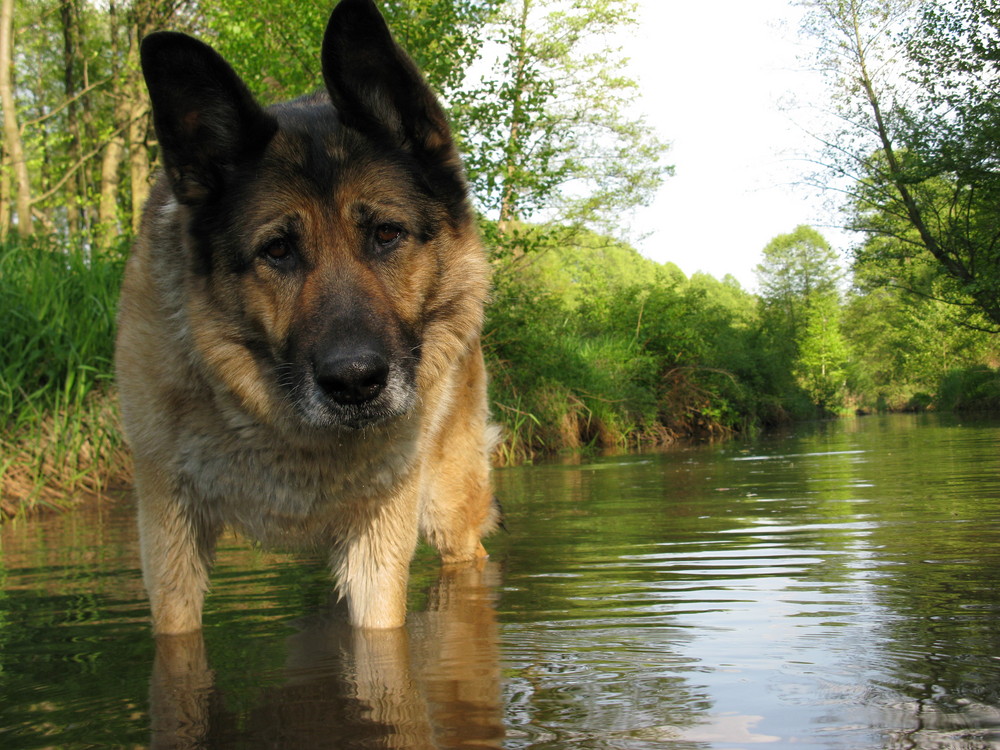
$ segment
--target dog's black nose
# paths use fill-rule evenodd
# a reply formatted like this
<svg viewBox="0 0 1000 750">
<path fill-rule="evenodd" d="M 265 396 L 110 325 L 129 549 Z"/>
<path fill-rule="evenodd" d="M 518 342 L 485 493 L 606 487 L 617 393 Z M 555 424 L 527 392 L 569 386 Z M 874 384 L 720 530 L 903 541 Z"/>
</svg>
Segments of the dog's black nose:
<svg viewBox="0 0 1000 750">
<path fill-rule="evenodd" d="M 317 383 L 330 398 L 343 405 L 361 404 L 372 400 L 378 396 L 386 386 L 389 373 L 389 364 L 382 355 L 373 351 L 364 351 L 347 354 L 335 353 L 316 363 L 315 370 L 315 378 Z"/>
</svg>

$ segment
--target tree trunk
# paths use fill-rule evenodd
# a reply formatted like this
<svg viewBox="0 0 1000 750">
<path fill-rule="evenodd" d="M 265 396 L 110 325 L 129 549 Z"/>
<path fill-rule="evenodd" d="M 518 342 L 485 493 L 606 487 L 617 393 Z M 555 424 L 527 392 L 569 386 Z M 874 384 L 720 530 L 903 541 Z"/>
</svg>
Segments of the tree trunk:
<svg viewBox="0 0 1000 750">
<path fill-rule="evenodd" d="M 0 0 L 0 105 L 3 109 L 4 148 L 8 156 L 8 162 L 12 167 L 16 184 L 16 207 L 18 223 L 18 233 L 22 238 L 30 236 L 33 228 L 31 209 L 31 186 L 26 157 L 17 117 L 17 111 L 13 80 L 13 0 Z"/>
<path fill-rule="evenodd" d="M 81 212 L 86 233 L 91 236 L 96 223 L 96 209 L 90 197 L 94 194 L 93 187 L 94 170 L 87 168 L 80 171 L 81 186 L 80 190 L 81 204 Z M 85 93 L 80 99 L 80 121 L 82 142 L 88 148 L 92 148 L 98 141 L 98 137 L 94 113 L 95 107 L 91 106 L 91 93 Z M 81 56 L 81 82 L 83 91 L 89 92 L 91 86 L 89 62 L 85 56 Z M 83 30 L 81 25 L 79 42 L 82 49 L 84 43 Z"/>
<path fill-rule="evenodd" d="M 140 41 L 146 32 L 146 24 L 140 18 L 130 25 L 130 35 L 128 77 L 126 87 L 129 92 L 129 126 L 127 132 L 130 172 L 131 202 L 131 228 L 134 234 L 138 231 L 141 222 L 142 210 L 149 193 L 151 168 L 147 138 L 150 121 L 150 113 L 140 71 L 139 56 Z"/>
<path fill-rule="evenodd" d="M 527 62 L 527 44 L 528 22 L 531 0 L 521 0 L 518 33 L 518 41 L 513 88 L 513 99 L 511 107 L 511 121 L 507 139 L 503 176 L 504 180 L 497 228 L 501 238 L 507 234 L 511 222 L 517 219 L 517 187 L 516 180 L 518 168 L 517 152 L 520 146 L 523 111 L 523 101 L 525 93 L 525 69 Z M 519 248 L 514 248 L 516 256 Z"/>
<path fill-rule="evenodd" d="M 98 245 L 105 250 L 112 245 L 114 240 L 120 233 L 118 205 L 121 167 L 126 155 L 125 138 L 119 130 L 109 141 L 105 147 L 101 163 L 100 188 L 100 195 L 98 207 Z M 121 123 L 127 116 L 128 107 L 124 105 L 124 99 L 119 99 L 114 111 L 115 123 Z"/>
<path fill-rule="evenodd" d="M 51 234 L 55 229 L 55 223 L 53 219 L 53 203 L 41 197 L 51 195 L 55 154 L 52 150 L 52 121 L 47 116 L 47 109 L 41 98 L 37 98 L 34 109 L 34 120 L 28 119 L 32 124 L 33 153 L 39 166 L 36 173 L 36 193 L 30 197 L 33 219 L 41 222 L 44 233 Z M 40 92 L 45 91 L 51 79 L 47 79 L 42 66 L 38 66 L 35 77 L 34 90 Z"/>
<path fill-rule="evenodd" d="M 136 97 L 133 101 L 139 104 L 139 111 L 132 110 L 129 132 L 129 149 L 131 196 L 131 226 L 133 233 L 138 232 L 141 221 L 142 211 L 148 197 L 150 186 L 151 167 L 146 139 L 148 116 L 148 112 L 142 103 L 145 99 Z"/>
<path fill-rule="evenodd" d="M 77 100 L 78 80 L 76 73 L 76 62 L 80 56 L 79 31 L 77 0 L 61 0 L 60 5 L 64 47 L 64 89 L 67 102 L 66 125 L 69 136 L 69 155 L 71 165 L 80 161 L 82 154 L 81 130 L 78 113 L 79 109 Z M 71 236 L 78 236 L 83 222 L 81 200 L 85 194 L 85 169 L 79 169 L 67 195 L 67 226 Z"/>
<path fill-rule="evenodd" d="M 10 172 L 7 154 L 1 142 L 0 144 L 0 243 L 4 242 L 9 234 L 10 226 Z"/>
<path fill-rule="evenodd" d="M 121 167 L 126 155 L 126 146 L 124 134 L 127 130 L 129 107 L 125 82 L 127 74 L 124 70 L 114 70 L 111 88 L 111 97 L 115 103 L 113 113 L 113 124 L 116 130 L 106 145 L 102 156 L 99 194 L 97 240 L 99 248 L 107 249 L 120 234 L 118 206 Z M 112 2 L 109 6 L 111 60 L 121 61 L 117 6 Z"/>
</svg>

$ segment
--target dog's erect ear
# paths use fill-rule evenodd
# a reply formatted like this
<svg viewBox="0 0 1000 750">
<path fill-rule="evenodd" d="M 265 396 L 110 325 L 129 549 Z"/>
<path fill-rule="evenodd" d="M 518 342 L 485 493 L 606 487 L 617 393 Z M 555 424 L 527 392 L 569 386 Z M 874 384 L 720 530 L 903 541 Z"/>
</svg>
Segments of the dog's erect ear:
<svg viewBox="0 0 1000 750">
<path fill-rule="evenodd" d="M 165 168 L 175 195 L 181 203 L 197 204 L 206 202 L 223 189 L 227 175 L 242 161 L 260 153 L 274 135 L 278 125 L 256 102 L 246 86 L 220 55 L 204 43 L 178 32 L 158 32 L 145 37 L 141 49 L 142 68 L 152 103 L 154 123 Z"/>
<path fill-rule="evenodd" d="M 328 90 L 344 124 L 365 134 L 411 151 L 419 158 L 451 160 L 453 146 L 447 119 L 435 96 L 410 58 L 394 41 L 386 23 L 372 0 L 342 0 L 333 11 L 325 33 L 322 55 L 323 73 Z"/>
</svg>

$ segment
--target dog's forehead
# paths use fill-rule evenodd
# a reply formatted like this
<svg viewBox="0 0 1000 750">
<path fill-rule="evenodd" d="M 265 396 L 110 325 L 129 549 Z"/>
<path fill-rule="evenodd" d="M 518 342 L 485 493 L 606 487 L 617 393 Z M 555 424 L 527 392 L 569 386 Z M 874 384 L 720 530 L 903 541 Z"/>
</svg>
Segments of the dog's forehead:
<svg viewBox="0 0 1000 750">
<path fill-rule="evenodd" d="M 286 166 L 307 175 L 316 172 L 326 171 L 347 161 L 352 139 L 342 126 L 332 105 L 327 102 L 308 106 L 286 106 L 274 111 L 278 124 L 278 129 L 267 150 L 267 161 L 278 167 Z"/>
<path fill-rule="evenodd" d="M 377 192 L 392 184 L 399 186 L 412 184 L 412 175 L 400 153 L 380 146 L 356 131 L 342 125 L 333 106 L 327 98 L 316 96 L 271 108 L 279 126 L 265 157 L 264 169 L 288 180 L 288 186 L 296 185 L 298 190 L 306 190 L 320 196 L 329 196 L 333 190 L 341 190 L 353 183 L 364 185 Z"/>
</svg>

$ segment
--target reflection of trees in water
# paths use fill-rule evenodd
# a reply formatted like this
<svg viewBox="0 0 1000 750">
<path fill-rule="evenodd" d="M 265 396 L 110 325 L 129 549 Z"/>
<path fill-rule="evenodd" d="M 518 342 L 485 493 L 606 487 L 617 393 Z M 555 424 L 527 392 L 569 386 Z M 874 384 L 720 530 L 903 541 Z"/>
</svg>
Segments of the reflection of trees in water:
<svg viewBox="0 0 1000 750">
<path fill-rule="evenodd" d="M 818 583 L 826 585 L 838 579 L 860 593 L 857 609 L 864 614 L 864 627 L 870 630 L 863 659 L 884 675 L 870 689 L 878 698 L 865 709 L 873 726 L 894 727 L 885 732 L 887 747 L 995 748 L 1000 724 L 1000 633 L 996 592 L 1000 590 L 1000 457 L 995 423 L 976 425 L 975 417 L 896 416 L 832 422 L 796 441 L 796 456 L 788 455 L 789 441 L 781 444 L 785 457 L 768 461 L 771 488 L 808 488 L 814 495 L 809 503 L 788 506 L 783 516 L 812 530 L 815 550 L 842 550 L 846 555 L 827 559 L 822 570 L 813 571 Z M 837 521 L 862 523 L 865 533 L 837 531 Z"/>
</svg>

